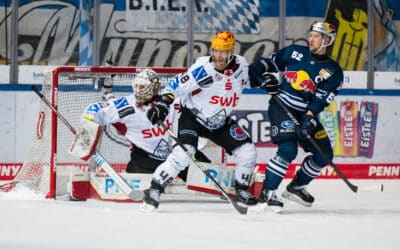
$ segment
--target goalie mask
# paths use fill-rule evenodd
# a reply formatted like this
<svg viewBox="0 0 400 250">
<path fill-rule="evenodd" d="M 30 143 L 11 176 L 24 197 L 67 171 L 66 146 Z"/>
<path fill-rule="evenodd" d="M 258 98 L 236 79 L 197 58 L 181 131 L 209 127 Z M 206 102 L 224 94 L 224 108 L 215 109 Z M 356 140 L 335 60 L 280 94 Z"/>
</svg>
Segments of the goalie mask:
<svg viewBox="0 0 400 250">
<path fill-rule="evenodd" d="M 137 74 L 136 76 L 134 80 L 133 79 L 132 87 L 134 91 L 134 94 L 138 102 L 142 104 L 151 100 L 154 96 L 158 94 L 160 86 L 158 74 L 154 71 L 150 69 L 146 69 Z"/>
</svg>

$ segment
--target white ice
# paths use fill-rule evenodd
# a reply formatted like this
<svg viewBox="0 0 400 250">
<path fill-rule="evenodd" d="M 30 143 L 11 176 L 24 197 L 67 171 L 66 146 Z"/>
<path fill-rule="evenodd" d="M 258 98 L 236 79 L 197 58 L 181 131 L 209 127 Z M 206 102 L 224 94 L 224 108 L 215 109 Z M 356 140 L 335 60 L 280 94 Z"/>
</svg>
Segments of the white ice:
<svg viewBox="0 0 400 250">
<path fill-rule="evenodd" d="M 391 250 L 400 249 L 400 180 L 372 181 L 350 180 L 362 188 L 383 183 L 385 188 L 383 192 L 368 191 L 355 194 L 340 180 L 315 180 L 308 189 L 317 199 L 311 209 L 286 201 L 283 214 L 275 214 L 270 211 L 255 215 L 241 215 L 235 212 L 231 205 L 214 196 L 198 199 L 192 196 L 186 197 L 169 195 L 164 197 L 157 213 L 147 214 L 140 211 L 138 203 L 119 203 L 90 200 L 86 202 L 74 202 L 61 199 L 55 200 L 43 200 L 0 194 L 0 249 L 30 249 L 34 250 L 45 249 L 152 249 L 186 249 L 190 250 L 203 249 L 251 250 L 262 249 L 318 250 L 333 249 Z M 287 184 L 283 183 L 279 191 Z"/>
</svg>

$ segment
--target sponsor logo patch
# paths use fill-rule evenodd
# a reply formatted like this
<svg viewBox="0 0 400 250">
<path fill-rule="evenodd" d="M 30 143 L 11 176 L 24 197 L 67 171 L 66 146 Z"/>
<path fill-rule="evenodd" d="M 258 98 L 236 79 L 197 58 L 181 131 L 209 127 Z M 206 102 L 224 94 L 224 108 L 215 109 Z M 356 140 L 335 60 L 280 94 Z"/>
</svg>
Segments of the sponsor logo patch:
<svg viewBox="0 0 400 250">
<path fill-rule="evenodd" d="M 295 127 L 294 123 L 292 122 L 294 121 L 287 120 L 285 122 L 284 120 L 281 124 L 281 127 L 285 129 L 290 129 Z"/>
<path fill-rule="evenodd" d="M 198 81 L 202 79 L 203 78 L 208 75 L 206 71 L 203 66 L 197 68 L 192 71 L 192 74 L 195 80 Z"/>
<path fill-rule="evenodd" d="M 247 138 L 247 134 L 238 126 L 235 124 L 236 125 L 232 125 L 230 129 L 230 135 L 235 139 L 241 141 L 246 139 Z"/>
</svg>

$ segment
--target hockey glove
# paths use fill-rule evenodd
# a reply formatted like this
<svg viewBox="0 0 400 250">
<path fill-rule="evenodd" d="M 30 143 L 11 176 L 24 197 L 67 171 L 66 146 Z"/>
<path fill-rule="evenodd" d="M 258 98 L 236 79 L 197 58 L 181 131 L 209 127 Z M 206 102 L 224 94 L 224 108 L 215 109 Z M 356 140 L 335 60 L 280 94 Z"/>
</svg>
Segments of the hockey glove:
<svg viewBox="0 0 400 250">
<path fill-rule="evenodd" d="M 264 80 L 263 84 L 259 87 L 265 90 L 272 95 L 275 94 L 277 94 L 279 90 L 280 83 L 277 79 L 273 74 L 265 73 L 261 76 Z"/>
<path fill-rule="evenodd" d="M 171 104 L 172 104 L 174 100 L 174 96 L 171 92 L 166 94 L 162 95 L 152 108 L 148 110 L 147 115 L 148 118 L 153 125 L 155 125 L 159 121 L 164 122 L 164 121 L 167 116 L 169 112 L 170 103 Z"/>
<path fill-rule="evenodd" d="M 167 116 L 169 112 L 169 107 L 166 103 L 162 102 L 156 102 L 154 106 L 155 107 L 150 108 L 147 113 L 147 117 L 152 124 L 154 125 L 158 123 L 158 121 L 159 121 L 163 122 Z"/>
<path fill-rule="evenodd" d="M 314 133 L 317 127 L 317 121 L 315 117 L 311 115 L 305 114 L 304 114 L 301 122 L 299 127 L 296 132 L 300 140 L 307 140 L 308 138 L 308 136 L 312 136 Z"/>
</svg>

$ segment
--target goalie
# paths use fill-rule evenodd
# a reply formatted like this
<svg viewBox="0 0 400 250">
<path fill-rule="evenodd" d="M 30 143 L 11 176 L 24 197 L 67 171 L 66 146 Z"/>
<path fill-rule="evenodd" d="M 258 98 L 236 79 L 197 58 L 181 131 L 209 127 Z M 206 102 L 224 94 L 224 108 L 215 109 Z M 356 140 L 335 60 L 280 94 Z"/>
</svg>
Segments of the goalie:
<svg viewBox="0 0 400 250">
<path fill-rule="evenodd" d="M 101 133 L 101 126 L 112 124 L 118 126 L 118 131 L 122 133 L 131 144 L 131 151 L 130 160 L 126 168 L 126 173 L 153 173 L 156 168 L 165 160 L 172 150 L 171 143 L 171 139 L 167 133 L 149 133 L 160 128 L 151 123 L 147 118 L 147 111 L 151 109 L 155 110 L 159 116 L 165 118 L 167 126 L 171 128 L 176 112 L 174 112 L 174 105 L 168 106 L 173 102 L 173 98 L 159 95 L 160 84 L 158 74 L 150 69 L 145 69 L 136 76 L 132 83 L 133 94 L 116 99 L 114 98 L 104 102 L 90 104 L 84 111 L 76 137 L 70 148 L 70 153 L 84 160 L 88 160 L 94 152 Z M 185 181 L 186 179 L 186 172 L 178 176 Z"/>
</svg>

